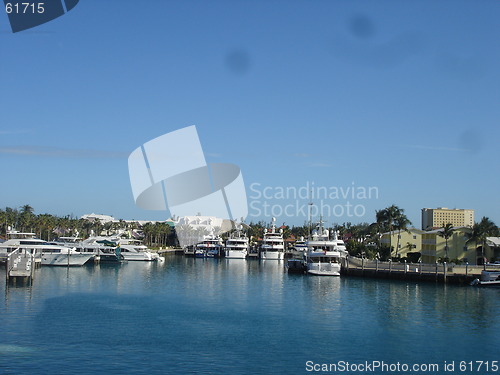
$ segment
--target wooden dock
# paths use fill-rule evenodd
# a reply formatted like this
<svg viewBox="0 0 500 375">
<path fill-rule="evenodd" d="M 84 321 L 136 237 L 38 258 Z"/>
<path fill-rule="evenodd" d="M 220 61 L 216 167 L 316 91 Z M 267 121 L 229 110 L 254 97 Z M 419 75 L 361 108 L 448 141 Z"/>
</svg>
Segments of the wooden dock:
<svg viewBox="0 0 500 375">
<path fill-rule="evenodd" d="M 349 257 L 343 266 L 341 274 L 350 276 L 406 280 L 458 284 L 467 285 L 475 279 L 480 277 L 483 266 L 467 265 L 458 265 L 443 263 L 428 264 L 418 263 L 383 262 L 376 260 L 370 260 L 353 257 Z"/>
<path fill-rule="evenodd" d="M 16 284 L 20 282 L 31 285 L 33 283 L 34 275 L 34 270 L 36 266 L 35 260 L 35 256 L 29 252 L 17 249 L 8 254 L 6 262 L 6 272 L 7 286 L 10 283 Z"/>
</svg>

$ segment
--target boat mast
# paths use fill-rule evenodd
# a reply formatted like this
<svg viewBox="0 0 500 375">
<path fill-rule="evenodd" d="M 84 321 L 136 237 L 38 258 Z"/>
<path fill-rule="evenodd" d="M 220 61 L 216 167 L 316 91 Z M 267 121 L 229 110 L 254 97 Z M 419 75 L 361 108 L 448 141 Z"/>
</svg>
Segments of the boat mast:
<svg viewBox="0 0 500 375">
<path fill-rule="evenodd" d="M 308 211 L 309 227 L 308 239 L 311 239 L 312 229 L 312 207 L 313 205 L 311 197 L 312 193 L 312 188 L 309 195 Z"/>
</svg>

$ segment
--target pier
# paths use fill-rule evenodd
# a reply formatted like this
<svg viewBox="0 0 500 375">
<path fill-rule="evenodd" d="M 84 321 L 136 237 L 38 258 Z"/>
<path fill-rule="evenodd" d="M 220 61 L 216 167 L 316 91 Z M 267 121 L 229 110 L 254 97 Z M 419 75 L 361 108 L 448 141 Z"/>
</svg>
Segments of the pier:
<svg viewBox="0 0 500 375">
<path fill-rule="evenodd" d="M 32 285 L 34 276 L 34 270 L 36 265 L 35 261 L 35 257 L 32 253 L 27 251 L 23 251 L 19 248 L 9 253 L 6 262 L 6 273 L 7 285 L 11 282 L 16 285 L 19 280 L 24 284 Z"/>
<path fill-rule="evenodd" d="M 376 260 L 369 260 L 362 258 L 348 257 L 341 271 L 342 275 L 362 277 L 392 279 L 446 283 L 467 285 L 473 280 L 480 277 L 484 266 L 468 265 L 459 265 L 443 263 L 427 264 L 420 263 L 394 262 L 390 261 L 384 262 Z M 500 269 L 498 266 L 494 268 Z M 490 268 L 495 266 L 488 266 Z"/>
</svg>

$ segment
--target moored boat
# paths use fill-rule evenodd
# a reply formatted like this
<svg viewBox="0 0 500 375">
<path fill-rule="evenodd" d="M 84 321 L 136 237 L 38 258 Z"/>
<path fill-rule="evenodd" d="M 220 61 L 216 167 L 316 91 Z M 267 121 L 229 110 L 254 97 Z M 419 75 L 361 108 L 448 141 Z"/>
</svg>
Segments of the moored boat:
<svg viewBox="0 0 500 375">
<path fill-rule="evenodd" d="M 334 237 L 331 241 L 329 234 L 329 231 L 324 228 L 322 220 L 320 220 L 317 230 L 313 231 L 311 239 L 307 241 L 308 251 L 307 249 L 306 261 L 307 273 L 312 275 L 327 276 L 340 276 L 341 266 L 347 255 L 346 248 L 344 242 L 338 238 L 338 233 L 334 231 Z"/>
<path fill-rule="evenodd" d="M 262 260 L 284 260 L 284 246 L 283 231 L 281 228 L 279 232 L 276 232 L 275 222 L 276 220 L 273 216 L 270 230 L 265 229 L 262 242 L 260 248 L 260 256 Z"/>
<path fill-rule="evenodd" d="M 16 231 L 9 231 L 7 234 L 7 240 L 0 244 L 0 253 L 6 255 L 18 248 L 22 251 L 28 252 L 34 255 L 35 259 L 35 262 L 39 262 L 43 265 L 54 266 L 81 266 L 93 258 L 93 255 L 89 254 L 81 254 L 76 251 L 74 247 L 70 247 L 53 244 L 35 237 L 35 233 L 24 233 Z"/>
<path fill-rule="evenodd" d="M 472 286 L 489 287 L 500 287 L 500 270 L 483 270 L 481 273 L 481 277 L 482 278 L 473 280 L 471 283 Z"/>
<path fill-rule="evenodd" d="M 132 261 L 156 261 L 161 260 L 158 254 L 153 252 L 139 240 L 133 239 L 119 239 L 118 243 L 121 249 L 121 253 L 125 260 Z"/>
<path fill-rule="evenodd" d="M 202 258 L 208 257 L 209 258 L 218 258 L 223 256 L 224 254 L 222 240 L 220 237 L 213 234 L 204 236 L 203 242 L 198 243 L 195 247 L 194 254 L 195 257 Z"/>
<path fill-rule="evenodd" d="M 241 232 L 242 227 L 239 226 L 238 230 L 234 233 L 226 240 L 225 253 L 225 258 L 240 259 L 244 259 L 247 257 L 249 248 L 249 241 L 248 237 Z"/>
<path fill-rule="evenodd" d="M 76 252 L 87 255 L 91 255 L 94 262 L 103 263 L 118 263 L 125 259 L 121 254 L 121 249 L 117 243 L 105 240 L 99 237 L 90 237 L 84 240 L 82 240 L 76 236 L 74 237 L 61 237 L 56 241 L 53 244 L 74 248 Z"/>
</svg>

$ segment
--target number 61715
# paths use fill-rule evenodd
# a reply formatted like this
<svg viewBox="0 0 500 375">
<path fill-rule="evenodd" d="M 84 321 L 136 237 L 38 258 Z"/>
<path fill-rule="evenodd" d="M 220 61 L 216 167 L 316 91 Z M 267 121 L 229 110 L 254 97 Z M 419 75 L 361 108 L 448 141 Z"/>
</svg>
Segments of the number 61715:
<svg viewBox="0 0 500 375">
<path fill-rule="evenodd" d="M 6 7 L 5 7 L 7 15 L 13 13 L 18 14 L 23 14 L 30 13 L 34 14 L 36 13 L 40 14 L 44 13 L 45 9 L 44 8 L 44 3 L 37 3 L 24 2 L 20 3 L 6 3 Z"/>
</svg>

